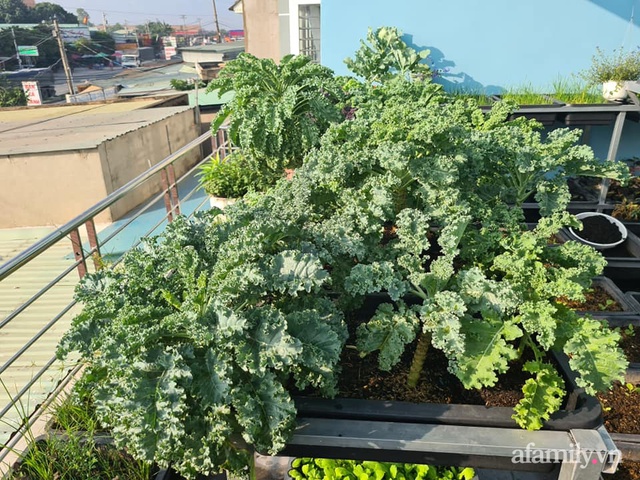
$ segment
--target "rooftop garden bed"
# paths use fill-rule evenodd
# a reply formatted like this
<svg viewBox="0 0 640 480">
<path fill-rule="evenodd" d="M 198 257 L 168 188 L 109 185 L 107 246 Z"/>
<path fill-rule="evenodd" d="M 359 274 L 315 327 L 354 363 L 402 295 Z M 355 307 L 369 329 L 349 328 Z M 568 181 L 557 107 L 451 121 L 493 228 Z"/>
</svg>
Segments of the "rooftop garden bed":
<svg viewBox="0 0 640 480">
<path fill-rule="evenodd" d="M 250 88 L 275 67 L 245 54 L 226 65 L 234 80 L 222 73 L 209 87 L 226 89 L 230 82 L 243 82 L 245 103 L 236 100 L 226 111 L 239 151 L 258 168 L 267 168 L 276 175 L 292 167 L 296 174 L 261 193 L 251 192 L 221 213 L 217 208 L 190 221 L 179 217 L 164 234 L 126 255 L 118 266 L 85 276 L 75 295 L 85 307 L 60 345 L 60 356 L 75 349 L 82 354 L 95 381 L 98 420 L 110 427 L 116 442 L 138 459 L 164 467 L 170 464 L 186 478 L 226 470 L 250 476 L 253 451 L 275 455 L 285 447 L 295 427 L 297 412 L 292 393 L 310 391 L 327 398 L 336 397 L 341 363 L 347 351 L 385 373 L 404 366 L 407 389 L 424 389 L 423 372 L 428 355 L 437 355 L 460 390 L 492 389 L 506 374 L 518 379 L 518 395 L 506 415 L 511 424 L 531 430 L 543 429 L 565 402 L 570 385 L 551 352 L 562 351 L 577 386 L 592 396 L 624 376 L 627 362 L 618 344 L 621 334 L 557 301 L 560 297 L 579 302 L 607 263 L 599 252 L 574 240 L 551 246 L 547 240 L 578 221 L 565 210 L 570 198 L 566 180 L 575 174 L 624 178 L 629 169 L 619 163 L 598 161 L 588 147 L 577 144 L 580 132 L 562 128 L 543 136 L 540 123 L 522 118 L 509 120 L 517 105 L 503 100 L 484 112 L 473 99 L 450 100 L 432 80 L 423 53 L 406 46 L 396 28 L 373 30 L 348 65 L 360 78 L 338 78 L 309 66 L 308 89 L 295 76 L 282 88 Z M 531 231 L 525 223 L 522 204 L 531 194 L 540 205 L 541 219 Z M 362 310 L 370 310 L 350 331 L 347 320 Z M 294 56 L 280 66 L 309 64 Z M 381 293 L 387 300 L 373 301 Z"/>
</svg>

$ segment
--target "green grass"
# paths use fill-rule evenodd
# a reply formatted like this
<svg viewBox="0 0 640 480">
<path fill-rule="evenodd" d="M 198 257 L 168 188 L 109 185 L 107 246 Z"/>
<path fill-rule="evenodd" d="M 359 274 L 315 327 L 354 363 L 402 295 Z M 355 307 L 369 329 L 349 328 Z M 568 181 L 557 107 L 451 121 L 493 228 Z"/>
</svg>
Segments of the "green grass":
<svg viewBox="0 0 640 480">
<path fill-rule="evenodd" d="M 505 92 L 501 96 L 502 99 L 507 100 L 512 100 L 521 105 L 549 105 L 554 104 L 552 100 L 544 95 L 536 91 L 532 85 L 528 84 L 526 85 L 516 86 L 507 88 Z"/>
<path fill-rule="evenodd" d="M 97 419 L 91 387 L 81 380 L 74 385 L 74 387 L 69 396 L 54 405 L 50 425 L 50 429 L 66 431 L 67 430 L 78 431 L 101 432 L 105 430 Z"/>
<path fill-rule="evenodd" d="M 597 86 L 590 86 L 585 83 L 578 80 L 563 78 L 557 78 L 552 84 L 550 96 L 558 100 L 568 104 L 602 104 L 607 103 L 600 90 Z"/>
<path fill-rule="evenodd" d="M 105 432 L 96 417 L 90 381 L 79 380 L 68 397 L 54 405 L 51 428 L 56 430 L 36 440 L 29 430 L 26 435 L 30 446 L 13 469 L 11 480 L 85 480 L 108 479 L 149 480 L 152 476 L 152 466 L 146 463 L 136 460 L 126 452 L 115 447 L 109 439 L 105 438 Z"/>
</svg>

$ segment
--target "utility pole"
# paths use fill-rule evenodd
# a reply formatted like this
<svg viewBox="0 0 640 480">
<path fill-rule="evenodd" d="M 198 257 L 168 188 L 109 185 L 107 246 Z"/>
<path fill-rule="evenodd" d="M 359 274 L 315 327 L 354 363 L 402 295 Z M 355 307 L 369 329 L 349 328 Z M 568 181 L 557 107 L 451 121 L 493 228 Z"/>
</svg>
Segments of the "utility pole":
<svg viewBox="0 0 640 480">
<path fill-rule="evenodd" d="M 216 0 L 212 0 L 213 4 L 214 18 L 215 23 L 217 32 L 218 42 L 216 43 L 222 43 L 220 28 L 218 20 L 218 15 L 217 11 Z"/>
<path fill-rule="evenodd" d="M 74 96 L 75 92 L 71 73 L 64 45 L 57 18 L 54 17 L 53 24 L 54 22 L 54 36 L 56 37 L 60 51 L 61 58 L 67 81 L 67 85 L 69 89 L 70 94 Z"/>
<path fill-rule="evenodd" d="M 186 15 L 181 15 L 181 16 L 183 23 L 183 29 L 182 34 L 183 32 L 183 38 L 184 44 L 188 46 L 189 43 L 187 38 L 186 23 Z"/>
<path fill-rule="evenodd" d="M 11 29 L 13 40 L 14 45 L 16 52 L 16 56 L 18 61 L 19 69 L 20 71 L 22 68 L 22 62 L 17 44 L 15 34 L 13 27 Z"/>
<path fill-rule="evenodd" d="M 108 31 L 107 30 L 107 21 L 105 12 L 102 12 L 103 26 L 104 32 Z"/>
</svg>

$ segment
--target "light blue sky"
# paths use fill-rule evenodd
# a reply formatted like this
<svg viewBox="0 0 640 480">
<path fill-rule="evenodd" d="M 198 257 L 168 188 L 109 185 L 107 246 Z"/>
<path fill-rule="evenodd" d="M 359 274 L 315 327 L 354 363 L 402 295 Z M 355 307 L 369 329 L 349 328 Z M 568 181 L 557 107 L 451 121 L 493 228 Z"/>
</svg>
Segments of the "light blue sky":
<svg viewBox="0 0 640 480">
<path fill-rule="evenodd" d="M 187 2 L 177 2 L 173 0 L 146 0 L 142 1 L 120 0 L 52 0 L 52 2 L 60 5 L 68 11 L 75 14 L 77 8 L 84 8 L 90 16 L 90 21 L 95 24 L 102 24 L 102 12 L 106 13 L 108 24 L 114 24 L 118 22 L 124 25 L 126 21 L 130 25 L 141 24 L 147 21 L 163 21 L 172 25 L 183 25 L 182 15 L 186 16 L 185 25 L 197 25 L 200 18 L 202 29 L 215 31 L 213 16 L 213 0 L 191 0 Z M 228 8 L 233 4 L 235 0 L 216 0 L 220 26 L 221 29 L 242 29 L 242 16 L 229 11 Z"/>
</svg>

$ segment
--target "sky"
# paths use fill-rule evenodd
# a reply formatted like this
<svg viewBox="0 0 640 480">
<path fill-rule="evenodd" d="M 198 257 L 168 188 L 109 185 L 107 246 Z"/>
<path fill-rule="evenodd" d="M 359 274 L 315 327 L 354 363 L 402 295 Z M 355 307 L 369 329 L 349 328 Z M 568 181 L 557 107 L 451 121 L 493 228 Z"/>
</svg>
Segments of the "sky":
<svg viewBox="0 0 640 480">
<path fill-rule="evenodd" d="M 182 15 L 185 15 L 184 24 L 188 25 L 197 25 L 200 19 L 202 29 L 215 31 L 213 8 L 213 1 L 216 2 L 220 27 L 222 29 L 242 29 L 242 15 L 234 13 L 228 10 L 235 0 L 190 0 L 186 2 L 177 2 L 173 0 L 145 0 L 141 1 L 121 0 L 49 0 L 61 6 L 70 13 L 76 14 L 76 9 L 83 8 L 90 15 L 90 22 L 97 25 L 102 23 L 102 13 L 105 13 L 109 25 L 117 23 L 132 25 L 143 24 L 147 21 L 158 21 L 165 22 L 171 25 L 183 25 Z"/>
</svg>

